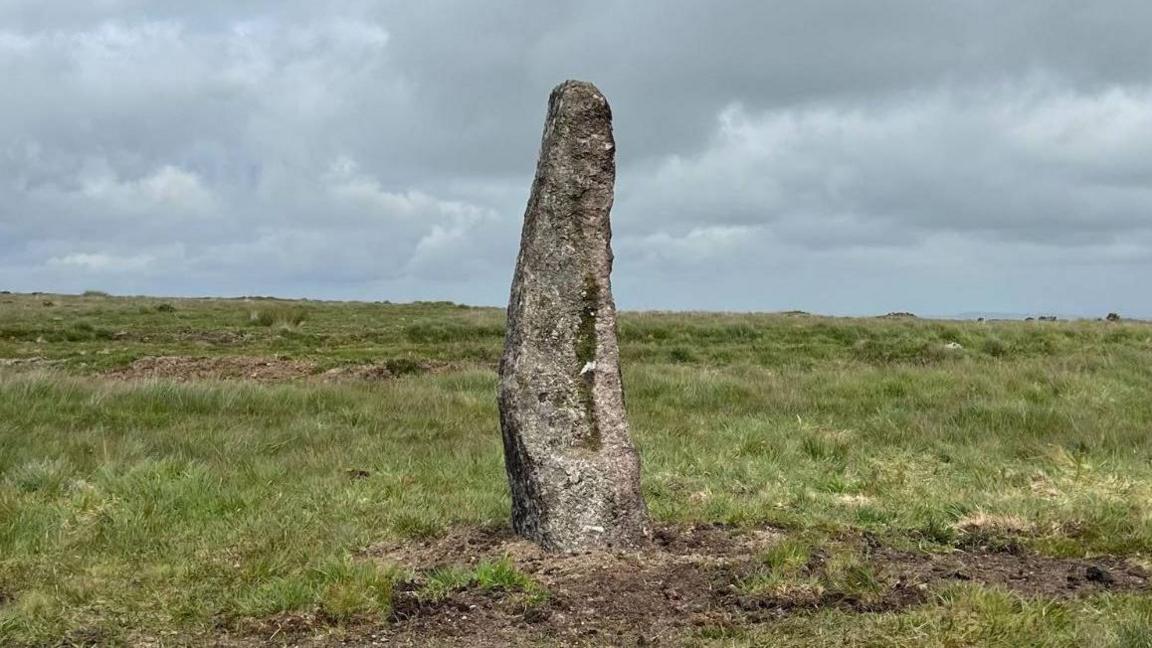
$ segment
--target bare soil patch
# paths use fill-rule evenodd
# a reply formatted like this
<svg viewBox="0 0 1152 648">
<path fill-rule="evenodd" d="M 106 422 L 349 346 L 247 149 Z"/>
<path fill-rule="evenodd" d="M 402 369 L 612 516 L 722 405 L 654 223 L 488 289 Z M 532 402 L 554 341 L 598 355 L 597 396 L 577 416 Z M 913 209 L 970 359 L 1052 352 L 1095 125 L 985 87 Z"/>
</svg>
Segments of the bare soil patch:
<svg viewBox="0 0 1152 648">
<path fill-rule="evenodd" d="M 355 380 L 368 381 L 387 380 L 400 375 L 450 370 L 450 365 L 421 361 L 391 361 L 334 368 L 325 370 L 312 361 L 262 356 L 149 356 L 137 359 L 128 365 L 107 371 L 103 375 L 114 379 L 127 380 L 162 379 L 185 382 L 199 380 L 252 380 L 262 382 L 280 382 L 296 380 L 336 381 Z"/>
<path fill-rule="evenodd" d="M 191 341 L 203 344 L 209 346 L 221 346 L 242 344 L 248 341 L 249 337 L 247 333 L 238 331 L 228 330 L 201 330 L 194 329 L 183 331 L 176 335 L 178 340 L 185 341 Z M 131 334 L 123 332 L 127 336 Z"/>
<path fill-rule="evenodd" d="M 56 360 L 50 360 L 46 358 L 38 356 L 33 357 L 19 358 L 0 358 L 0 368 L 36 368 L 60 363 L 62 361 Z"/>
<path fill-rule="evenodd" d="M 279 381 L 297 379 L 315 374 L 317 370 L 312 362 L 264 357 L 242 356 L 194 357 L 186 356 L 148 356 L 136 360 L 126 366 L 109 370 L 105 375 L 109 377 L 126 380 L 153 379 L 165 379 L 181 381 L 212 379 L 248 379 L 262 381 Z"/>
<path fill-rule="evenodd" d="M 1107 591 L 1143 591 L 1149 588 L 1148 573 L 1119 557 L 1064 559 L 1026 553 L 981 550 L 936 554 L 908 552 L 885 547 L 866 537 L 846 539 L 875 579 L 875 587 L 867 596 L 854 589 L 787 587 L 765 593 L 751 593 L 742 584 L 765 568 L 758 554 L 785 536 L 773 529 L 739 529 L 714 524 L 688 527 L 666 526 L 656 529 L 651 545 L 642 551 L 549 554 L 501 529 L 458 529 L 441 538 L 372 548 L 368 553 L 384 563 L 402 566 L 416 575 L 396 592 L 392 623 L 377 636 L 393 645 L 459 645 L 482 646 L 560 645 L 675 645 L 675 639 L 700 628 L 736 627 L 828 607 L 860 612 L 897 610 L 927 602 L 932 591 L 950 583 L 967 581 L 1004 588 L 1027 597 L 1066 598 Z M 526 603 L 524 597 L 512 592 L 463 588 L 435 600 L 421 593 L 422 581 L 434 568 L 467 566 L 498 559 L 509 560 L 548 590 L 546 600 Z M 828 571 L 829 553 L 818 547 L 801 571 L 815 583 Z"/>
</svg>

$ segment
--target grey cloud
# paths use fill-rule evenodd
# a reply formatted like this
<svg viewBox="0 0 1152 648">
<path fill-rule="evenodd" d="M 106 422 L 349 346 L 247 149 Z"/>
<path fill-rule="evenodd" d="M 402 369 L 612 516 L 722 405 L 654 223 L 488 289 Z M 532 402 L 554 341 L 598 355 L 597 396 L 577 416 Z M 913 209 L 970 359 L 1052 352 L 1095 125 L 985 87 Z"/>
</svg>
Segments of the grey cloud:
<svg viewBox="0 0 1152 648">
<path fill-rule="evenodd" d="M 911 243 L 919 236 L 941 231 L 964 231 L 994 237 L 1075 242 L 1113 238 L 1150 227 L 1147 208 L 1152 205 L 1152 169 L 1141 154 L 1152 146 L 1152 86 L 1081 94 L 1026 82 L 979 92 L 977 97 L 948 90 L 913 94 L 880 106 L 855 104 L 793 108 L 750 114 L 740 106 L 724 111 L 710 145 L 696 157 L 668 157 L 662 165 L 646 173 L 621 201 L 628 211 L 661 213 L 666 225 L 688 227 L 700 221 L 775 223 L 777 232 L 798 242 L 838 241 L 844 245 L 876 245 L 883 241 Z"/>
<path fill-rule="evenodd" d="M 1152 147 L 1151 6 L 1134 0 L 1061 6 L 1037 1 L 930 3 L 915 0 L 780 2 L 458 2 L 159 2 L 128 0 L 40 2 L 13 0 L 0 7 L 0 71 L 7 85 L 0 107 L 0 271 L 13 288 L 203 294 L 250 293 L 374 298 L 448 298 L 482 304 L 504 301 L 549 88 L 565 77 L 589 78 L 604 88 L 615 109 L 620 167 L 616 211 L 618 299 L 623 307 L 792 308 L 851 313 L 916 308 L 932 311 L 1107 308 L 1152 313 L 1132 275 L 1152 271 Z"/>
</svg>

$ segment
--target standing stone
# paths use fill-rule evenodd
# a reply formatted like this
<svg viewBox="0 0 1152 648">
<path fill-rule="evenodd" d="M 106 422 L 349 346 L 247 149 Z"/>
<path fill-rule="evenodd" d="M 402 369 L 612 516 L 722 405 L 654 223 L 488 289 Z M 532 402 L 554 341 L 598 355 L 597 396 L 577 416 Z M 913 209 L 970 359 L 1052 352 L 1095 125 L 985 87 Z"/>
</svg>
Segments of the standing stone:
<svg viewBox="0 0 1152 648">
<path fill-rule="evenodd" d="M 500 410 L 506 463 L 513 503 L 514 531 L 550 550 L 634 546 L 648 536 L 647 513 L 640 489 L 640 461 L 629 435 L 620 376 L 615 310 L 610 283 L 612 261 L 610 220 L 615 168 L 610 106 L 595 85 L 567 80 L 551 93 L 537 170 L 523 225 L 521 246 L 511 292 L 505 348 L 500 367 Z"/>
</svg>

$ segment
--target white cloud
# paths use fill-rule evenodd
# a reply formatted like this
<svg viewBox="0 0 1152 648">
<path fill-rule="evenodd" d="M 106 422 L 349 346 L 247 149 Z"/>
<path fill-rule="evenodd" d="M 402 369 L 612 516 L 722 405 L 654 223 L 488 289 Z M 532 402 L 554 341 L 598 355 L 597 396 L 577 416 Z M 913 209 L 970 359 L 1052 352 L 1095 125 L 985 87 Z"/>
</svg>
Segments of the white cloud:
<svg viewBox="0 0 1152 648">
<path fill-rule="evenodd" d="M 332 163 L 326 176 L 327 188 L 334 200 L 371 213 L 375 216 L 400 219 L 421 217 L 425 219 L 479 212 L 477 208 L 456 202 L 442 201 L 419 191 L 393 192 L 386 191 L 378 180 L 360 171 L 358 163 L 347 157 L 341 157 Z"/>
<path fill-rule="evenodd" d="M 147 176 L 133 180 L 121 180 L 102 165 L 99 169 L 81 179 L 80 193 L 86 200 L 105 205 L 117 212 L 162 217 L 173 214 L 206 214 L 215 208 L 215 200 L 210 191 L 196 174 L 168 165 L 163 166 Z"/>
<path fill-rule="evenodd" d="M 638 237 L 622 237 L 617 239 L 616 246 L 621 254 L 630 254 L 647 262 L 662 261 L 691 266 L 704 262 L 714 262 L 732 255 L 748 251 L 747 246 L 763 234 L 762 228 L 753 226 L 705 226 L 693 228 L 681 236 L 660 232 Z"/>
<path fill-rule="evenodd" d="M 133 272 L 147 268 L 155 261 L 155 257 L 148 255 L 122 256 L 102 253 L 77 253 L 59 257 L 53 257 L 47 261 L 47 265 L 58 267 L 73 267 L 87 271 L 102 272 Z"/>
<path fill-rule="evenodd" d="M 1137 153 L 1152 150 L 1152 87 L 1139 87 L 1082 94 L 1030 85 L 958 92 L 948 88 L 897 96 L 879 105 L 819 105 L 754 112 L 734 104 L 720 114 L 712 144 L 695 157 L 670 156 L 647 175 L 631 178 L 636 184 L 625 192 L 622 207 L 630 212 L 658 213 L 667 227 L 689 229 L 701 222 L 767 225 L 782 237 L 807 246 L 909 244 L 932 232 L 954 231 L 1028 241 L 1065 240 L 1072 244 L 1113 239 L 1149 225 L 1145 215 L 1152 207 L 1152 163 Z M 1101 178 L 1120 172 L 1140 178 L 1141 168 L 1148 172 L 1137 182 L 1103 184 Z"/>
</svg>

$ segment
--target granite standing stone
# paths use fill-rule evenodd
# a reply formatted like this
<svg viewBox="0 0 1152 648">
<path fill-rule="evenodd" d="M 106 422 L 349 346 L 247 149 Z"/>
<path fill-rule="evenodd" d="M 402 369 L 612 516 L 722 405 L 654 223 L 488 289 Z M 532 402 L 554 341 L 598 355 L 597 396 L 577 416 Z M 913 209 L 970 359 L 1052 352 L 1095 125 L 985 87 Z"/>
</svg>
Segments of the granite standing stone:
<svg viewBox="0 0 1152 648">
<path fill-rule="evenodd" d="M 500 367 L 500 411 L 506 463 L 513 503 L 514 531 L 548 549 L 561 550 L 636 546 L 649 535 L 646 507 L 640 489 L 640 461 L 629 435 L 622 390 L 614 304 L 609 280 L 612 266 L 610 215 L 615 174 L 615 150 L 609 104 L 596 87 L 586 82 L 568 81 L 553 89 L 531 196 L 525 214 L 520 251 L 511 292 L 505 348 Z"/>
</svg>

